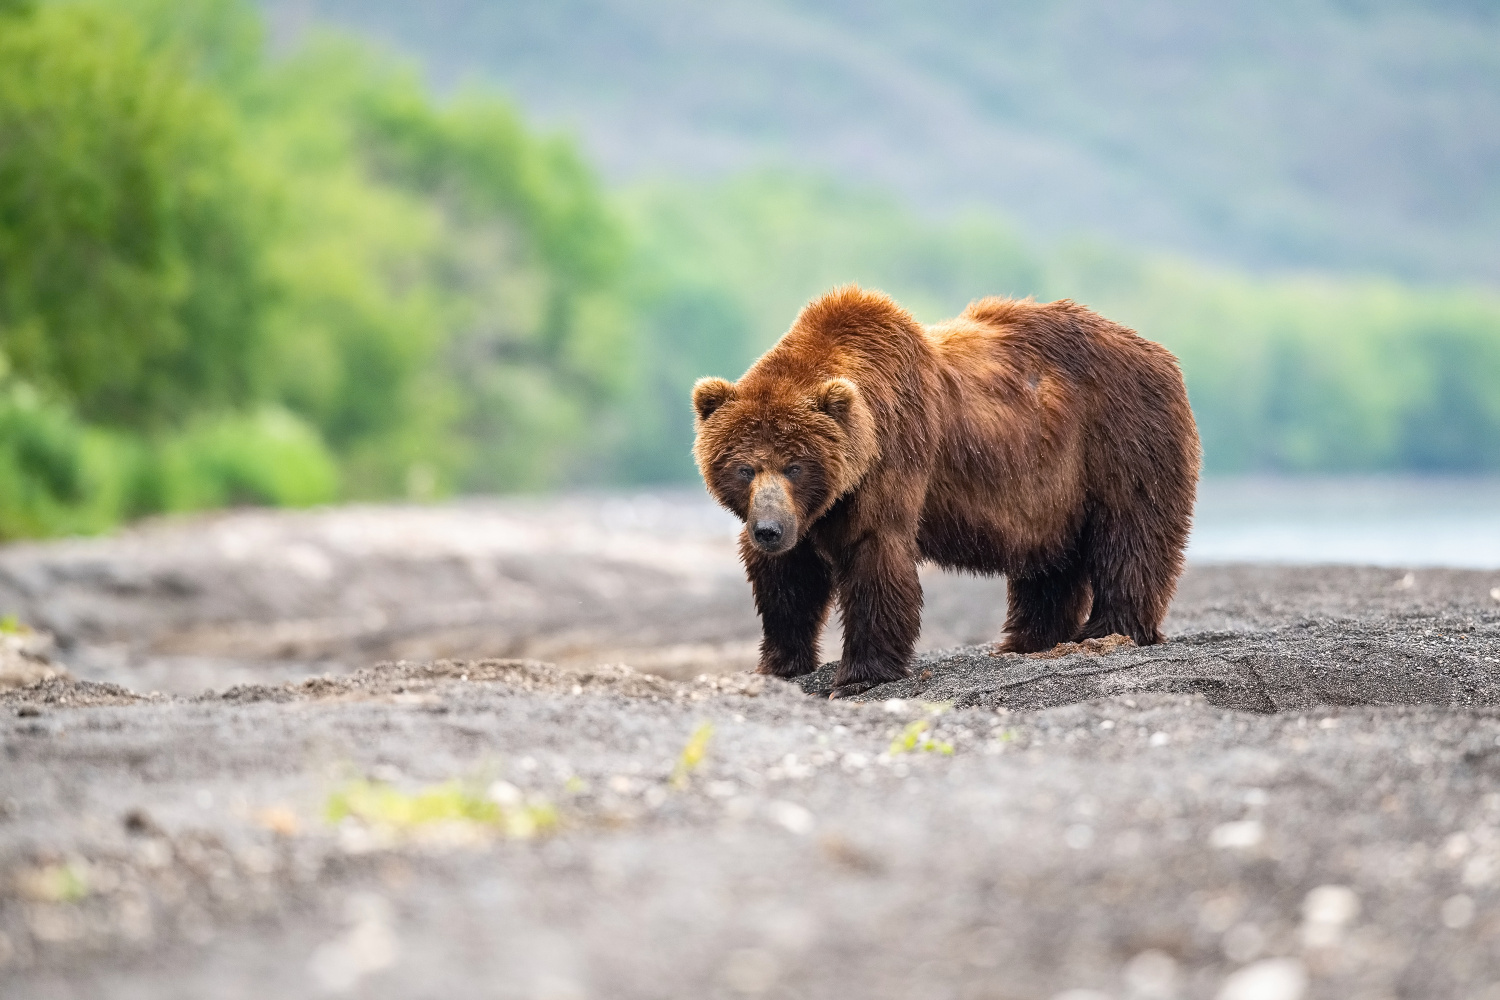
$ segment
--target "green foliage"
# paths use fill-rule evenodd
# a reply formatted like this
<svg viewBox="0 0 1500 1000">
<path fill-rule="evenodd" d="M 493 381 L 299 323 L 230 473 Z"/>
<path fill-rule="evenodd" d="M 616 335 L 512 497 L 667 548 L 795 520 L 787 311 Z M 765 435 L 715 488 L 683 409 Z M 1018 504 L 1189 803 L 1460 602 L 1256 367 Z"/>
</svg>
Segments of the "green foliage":
<svg viewBox="0 0 1500 1000">
<path fill-rule="evenodd" d="M 682 750 L 674 766 L 670 782 L 674 788 L 681 789 L 687 787 L 692 774 L 700 767 L 707 755 L 709 744 L 714 732 L 714 726 L 708 722 L 702 722 L 696 726 Z"/>
<path fill-rule="evenodd" d="M 536 489 L 569 480 L 598 404 L 615 390 L 624 344 L 623 321 L 611 303 L 611 283 L 623 257 L 623 237 L 588 171 L 567 143 L 529 136 L 508 104 L 474 93 L 436 107 L 415 73 L 343 40 L 322 37 L 272 75 L 246 103 L 259 146 L 297 183 L 285 185 L 287 225 L 272 259 L 285 294 L 271 324 L 284 362 L 280 392 L 287 405 L 310 416 L 345 460 L 347 487 L 356 496 L 443 492 L 451 488 Z"/>
<path fill-rule="evenodd" d="M 415 69 L 352 40 L 317 34 L 279 60 L 266 57 L 263 20 L 249 0 L 0 0 L 0 538 L 102 530 L 126 516 L 243 503 L 302 505 L 334 500 L 691 479 L 689 386 L 705 373 L 736 377 L 782 333 L 808 298 L 848 280 L 889 291 L 926 321 L 950 315 L 988 293 L 1076 298 L 1164 343 L 1181 357 L 1212 470 L 1500 470 L 1500 297 L 1480 291 L 1411 290 L 1388 282 L 1251 277 L 1090 244 L 1039 247 L 984 212 L 926 219 L 886 195 L 804 176 L 765 171 L 716 183 L 654 182 L 608 197 L 569 141 L 532 132 L 509 103 L 473 88 L 439 102 Z"/>
<path fill-rule="evenodd" d="M 183 511 L 236 505 L 306 506 L 333 500 L 338 493 L 338 471 L 334 460 L 314 430 L 285 410 L 267 409 L 251 414 L 230 414 L 201 419 L 159 445 L 142 490 L 150 510 Z"/>
<path fill-rule="evenodd" d="M 426 826 L 456 826 L 518 839 L 526 839 L 551 832 L 560 822 L 556 810 L 548 801 L 516 795 L 486 795 L 456 779 L 409 793 L 385 784 L 357 779 L 330 793 L 325 808 L 325 819 L 336 824 L 351 820 L 359 822 L 391 839 L 416 833 Z"/>
<path fill-rule="evenodd" d="M 594 477 L 606 435 L 592 433 L 627 372 L 629 316 L 616 288 L 627 250 L 622 231 L 586 165 L 564 139 L 532 135 L 508 103 L 474 91 L 439 105 L 413 70 L 360 44 L 321 36 L 278 63 L 264 57 L 261 17 L 245 0 L 88 0 L 40 6 L 8 5 L 0 38 L 0 364 L 45 405 L 16 408 L 0 447 L 17 479 L 6 483 L 2 531 L 9 536 L 103 528 L 122 515 L 246 502 L 305 504 L 344 496 L 437 495 L 460 488 L 538 488 Z"/>
<path fill-rule="evenodd" d="M 612 174 L 724 172 L 757 164 L 817 164 L 851 181 L 891 188 L 924 211 L 950 211 L 973 201 L 1002 207 L 1047 240 L 1080 232 L 1189 252 L 1257 268 L 1329 268 L 1434 281 L 1500 281 L 1500 148 L 1492 128 L 1500 95 L 1500 6 L 1490 0 L 1315 0 L 1244 3 L 1190 0 L 1122 5 L 1115 0 L 872 2 L 868 0 L 721 0 L 715 3 L 597 0 L 545 3 L 445 0 L 437 17 L 431 5 L 400 0 L 300 0 L 295 10 L 401 41 L 445 79 L 479 76 L 575 119 Z"/>
<path fill-rule="evenodd" d="M 1250 278 L 1216 273 L 1177 261 L 1141 258 L 1092 248 L 1076 248 L 1059 256 L 1047 287 L 1056 294 L 1062 288 L 1173 350 L 1182 363 L 1211 471 L 1363 471 L 1400 469 L 1453 472 L 1500 471 L 1500 297 L 1480 291 L 1420 291 L 1385 282 Z"/>
<path fill-rule="evenodd" d="M 920 719 L 906 725 L 892 741 L 887 752 L 892 756 L 913 752 L 934 753 L 951 756 L 955 752 L 951 742 L 937 740 L 928 733 L 931 725 L 928 719 Z"/>
<path fill-rule="evenodd" d="M 192 81 L 170 57 L 152 55 L 133 21 L 100 7 L 48 6 L 6 24 L 0 36 L 0 347 L 17 375 L 72 402 L 83 419 L 119 427 L 160 427 L 203 407 L 240 405 L 254 396 L 260 372 L 258 321 L 267 293 L 258 252 L 264 238 L 257 186 L 243 159 L 233 110 L 218 94 Z"/>
<path fill-rule="evenodd" d="M 692 417 L 685 401 L 694 379 L 709 374 L 735 378 L 785 330 L 807 299 L 850 280 L 889 291 L 921 317 L 936 320 L 981 294 L 1025 293 L 1040 283 L 1044 265 L 1000 220 L 978 212 L 955 222 L 932 223 L 916 217 L 888 196 L 812 177 L 769 172 L 735 178 L 721 185 L 655 184 L 626 193 L 625 212 L 639 241 L 632 288 L 641 336 L 633 370 L 638 390 L 631 395 L 618 477 L 628 482 L 691 478 Z"/>
<path fill-rule="evenodd" d="M 0 386 L 0 540 L 45 533 L 52 523 L 65 519 L 85 499 L 84 432 L 65 409 L 44 403 L 37 392 L 28 385 L 7 382 Z"/>
<path fill-rule="evenodd" d="M 889 200 L 800 178 L 765 173 L 712 187 L 654 186 L 634 193 L 629 203 L 653 284 L 642 283 L 637 293 L 646 336 L 640 355 L 645 376 L 629 423 L 638 436 L 630 476 L 690 479 L 691 416 L 686 402 L 693 379 L 708 373 L 734 378 L 784 331 L 808 297 L 848 280 L 888 291 L 926 322 L 953 315 L 972 299 L 995 293 L 1076 299 L 1168 346 L 1181 359 L 1211 472 L 1412 470 L 1466 472 L 1500 469 L 1500 297 L 1480 291 L 1421 291 L 1387 282 L 1233 275 L 1176 260 L 1087 244 L 1029 250 L 1004 223 L 980 215 L 947 222 L 924 221 Z"/>
</svg>

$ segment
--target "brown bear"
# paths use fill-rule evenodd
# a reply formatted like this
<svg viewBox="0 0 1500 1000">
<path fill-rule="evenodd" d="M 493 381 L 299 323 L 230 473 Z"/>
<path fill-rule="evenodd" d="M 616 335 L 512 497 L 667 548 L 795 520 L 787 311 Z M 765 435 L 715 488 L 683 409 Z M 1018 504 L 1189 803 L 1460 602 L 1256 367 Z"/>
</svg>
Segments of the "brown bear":
<svg viewBox="0 0 1500 1000">
<path fill-rule="evenodd" d="M 1065 642 L 1122 633 L 1141 645 L 1163 642 L 1160 626 L 1180 574 L 1201 460 L 1196 428 L 1179 368 L 1169 351 L 1075 303 L 988 298 L 972 303 L 958 318 L 925 328 L 886 295 L 846 285 L 806 305 L 787 333 L 736 382 L 706 377 L 694 385 L 695 461 L 712 495 L 746 524 L 739 546 L 764 629 L 759 672 L 790 678 L 816 669 L 818 638 L 833 599 L 838 601 L 845 632 L 834 697 L 847 696 L 904 676 L 921 626 L 920 560 L 967 572 L 1007 575 L 1008 605 L 1003 651 L 1031 653 Z"/>
</svg>

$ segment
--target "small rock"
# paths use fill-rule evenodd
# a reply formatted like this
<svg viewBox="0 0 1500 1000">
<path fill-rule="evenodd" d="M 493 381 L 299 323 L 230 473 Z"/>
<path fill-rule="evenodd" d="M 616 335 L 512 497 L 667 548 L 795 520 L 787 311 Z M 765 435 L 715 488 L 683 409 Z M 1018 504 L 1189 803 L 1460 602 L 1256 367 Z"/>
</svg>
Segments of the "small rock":
<svg viewBox="0 0 1500 1000">
<path fill-rule="evenodd" d="M 22 626 L 20 630 L 0 632 L 0 691 L 31 686 L 56 678 L 69 679 L 70 675 L 65 669 L 51 662 L 49 655 L 53 647 L 52 637 L 48 633 L 31 630 Z"/>
<path fill-rule="evenodd" d="M 160 827 L 146 810 L 142 808 L 135 808 L 128 811 L 122 818 L 122 824 L 126 832 L 134 836 L 161 836 L 163 832 Z"/>
<path fill-rule="evenodd" d="M 1344 929 L 1358 914 L 1360 907 L 1358 896 L 1349 888 L 1336 885 L 1323 885 L 1309 892 L 1303 903 L 1304 922 L 1300 932 L 1305 946 L 1311 948 L 1331 947 L 1339 942 Z"/>
<path fill-rule="evenodd" d="M 1292 958 L 1274 958 L 1259 961 L 1243 968 L 1229 976 L 1216 996 L 1216 1000 L 1300 1000 L 1307 988 L 1308 977 L 1302 961 Z"/>
<path fill-rule="evenodd" d="M 1143 1000 L 1168 1000 L 1177 993 L 1178 964 L 1171 956 L 1160 950 L 1150 949 L 1136 955 L 1125 967 L 1124 977 L 1131 996 Z"/>
<path fill-rule="evenodd" d="M 774 984 L 779 970 L 775 956 L 766 950 L 755 948 L 734 950 L 728 957 L 724 969 L 724 977 L 731 989 L 742 995 L 757 995 L 767 992 Z"/>
<path fill-rule="evenodd" d="M 1229 928 L 1225 933 L 1221 941 L 1221 949 L 1226 957 L 1237 963 L 1247 963 L 1261 956 L 1265 946 L 1265 934 L 1258 925 L 1250 922 L 1241 922 Z"/>
<path fill-rule="evenodd" d="M 1469 926 L 1474 919 L 1476 908 L 1472 899 L 1468 895 L 1460 894 L 1448 898 L 1441 906 L 1441 918 L 1445 927 L 1455 930 L 1460 930 Z"/>
<path fill-rule="evenodd" d="M 1214 847 L 1224 849 L 1247 849 L 1259 845 L 1264 837 L 1264 826 L 1257 820 L 1245 820 L 1220 824 L 1211 831 L 1210 844 Z"/>
<path fill-rule="evenodd" d="M 774 800 L 767 805 L 768 814 L 772 820 L 794 834 L 805 835 L 811 831 L 815 822 L 812 813 L 800 805 L 783 800 Z"/>
<path fill-rule="evenodd" d="M 1094 838 L 1094 833 L 1091 827 L 1085 824 L 1075 824 L 1068 827 L 1064 833 L 1064 841 L 1067 846 L 1075 850 L 1083 850 L 1092 845 Z"/>
<path fill-rule="evenodd" d="M 350 926 L 345 934 L 316 948 L 309 961 L 309 971 L 322 990 L 329 993 L 342 993 L 350 991 L 365 977 L 388 967 L 395 962 L 400 947 L 393 928 L 393 914 L 389 902 L 374 894 L 358 894 L 350 899 L 345 911 Z"/>
</svg>

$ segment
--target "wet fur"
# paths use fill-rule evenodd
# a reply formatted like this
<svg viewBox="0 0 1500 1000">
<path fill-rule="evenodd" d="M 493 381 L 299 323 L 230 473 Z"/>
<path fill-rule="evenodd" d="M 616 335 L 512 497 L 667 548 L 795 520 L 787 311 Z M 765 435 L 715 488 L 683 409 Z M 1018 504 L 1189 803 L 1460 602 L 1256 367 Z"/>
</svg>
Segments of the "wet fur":
<svg viewBox="0 0 1500 1000">
<path fill-rule="evenodd" d="M 837 600 L 846 633 L 836 684 L 851 689 L 904 676 L 920 629 L 919 561 L 1009 579 L 1005 650 L 1030 653 L 1062 642 L 1122 633 L 1143 645 L 1162 642 L 1160 627 L 1181 570 L 1199 469 L 1199 442 L 1176 359 L 1161 347 L 1074 303 L 989 298 L 973 303 L 957 318 L 925 329 L 888 297 L 849 285 L 810 303 L 788 331 L 737 383 L 705 378 L 695 387 L 696 461 L 713 496 L 744 520 L 758 489 L 772 482 L 786 490 L 793 529 L 785 551 L 768 554 L 742 533 L 741 552 L 763 623 L 761 672 L 794 677 L 817 667 L 817 639 L 832 603 Z"/>
</svg>

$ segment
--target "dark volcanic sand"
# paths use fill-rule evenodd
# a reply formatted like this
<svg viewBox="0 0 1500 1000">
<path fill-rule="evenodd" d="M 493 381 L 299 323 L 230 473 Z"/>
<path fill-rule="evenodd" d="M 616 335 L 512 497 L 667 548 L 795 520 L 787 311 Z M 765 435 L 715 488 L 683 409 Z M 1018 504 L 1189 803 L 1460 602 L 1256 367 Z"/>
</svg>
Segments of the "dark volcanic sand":
<svg viewBox="0 0 1500 1000">
<path fill-rule="evenodd" d="M 76 678 L 0 693 L 0 997 L 581 997 L 1216 998 L 1227 1000 L 1430 997 L 1500 1000 L 1500 601 L 1500 572 L 1197 566 L 1185 576 L 1165 646 L 1039 659 L 939 647 L 995 637 L 1003 586 L 931 574 L 924 652 L 911 679 L 866 693 L 861 704 L 825 701 L 789 684 L 723 673 L 753 658 L 754 620 L 720 522 L 686 499 L 243 515 L 150 527 L 113 540 L 18 547 L 0 553 L 0 608 L 52 629 Z M 458 777 L 505 803 L 528 795 L 557 807 L 557 830 L 521 840 L 472 823 L 424 825 L 403 833 L 324 819 L 330 794 L 363 775 L 412 792 Z M 387 655 L 548 655 L 569 670 L 516 659 L 357 668 Z M 700 722 L 714 726 L 701 765 L 673 781 L 683 747 Z M 676 680 L 587 664 L 604 661 L 657 668 Z"/>
</svg>

